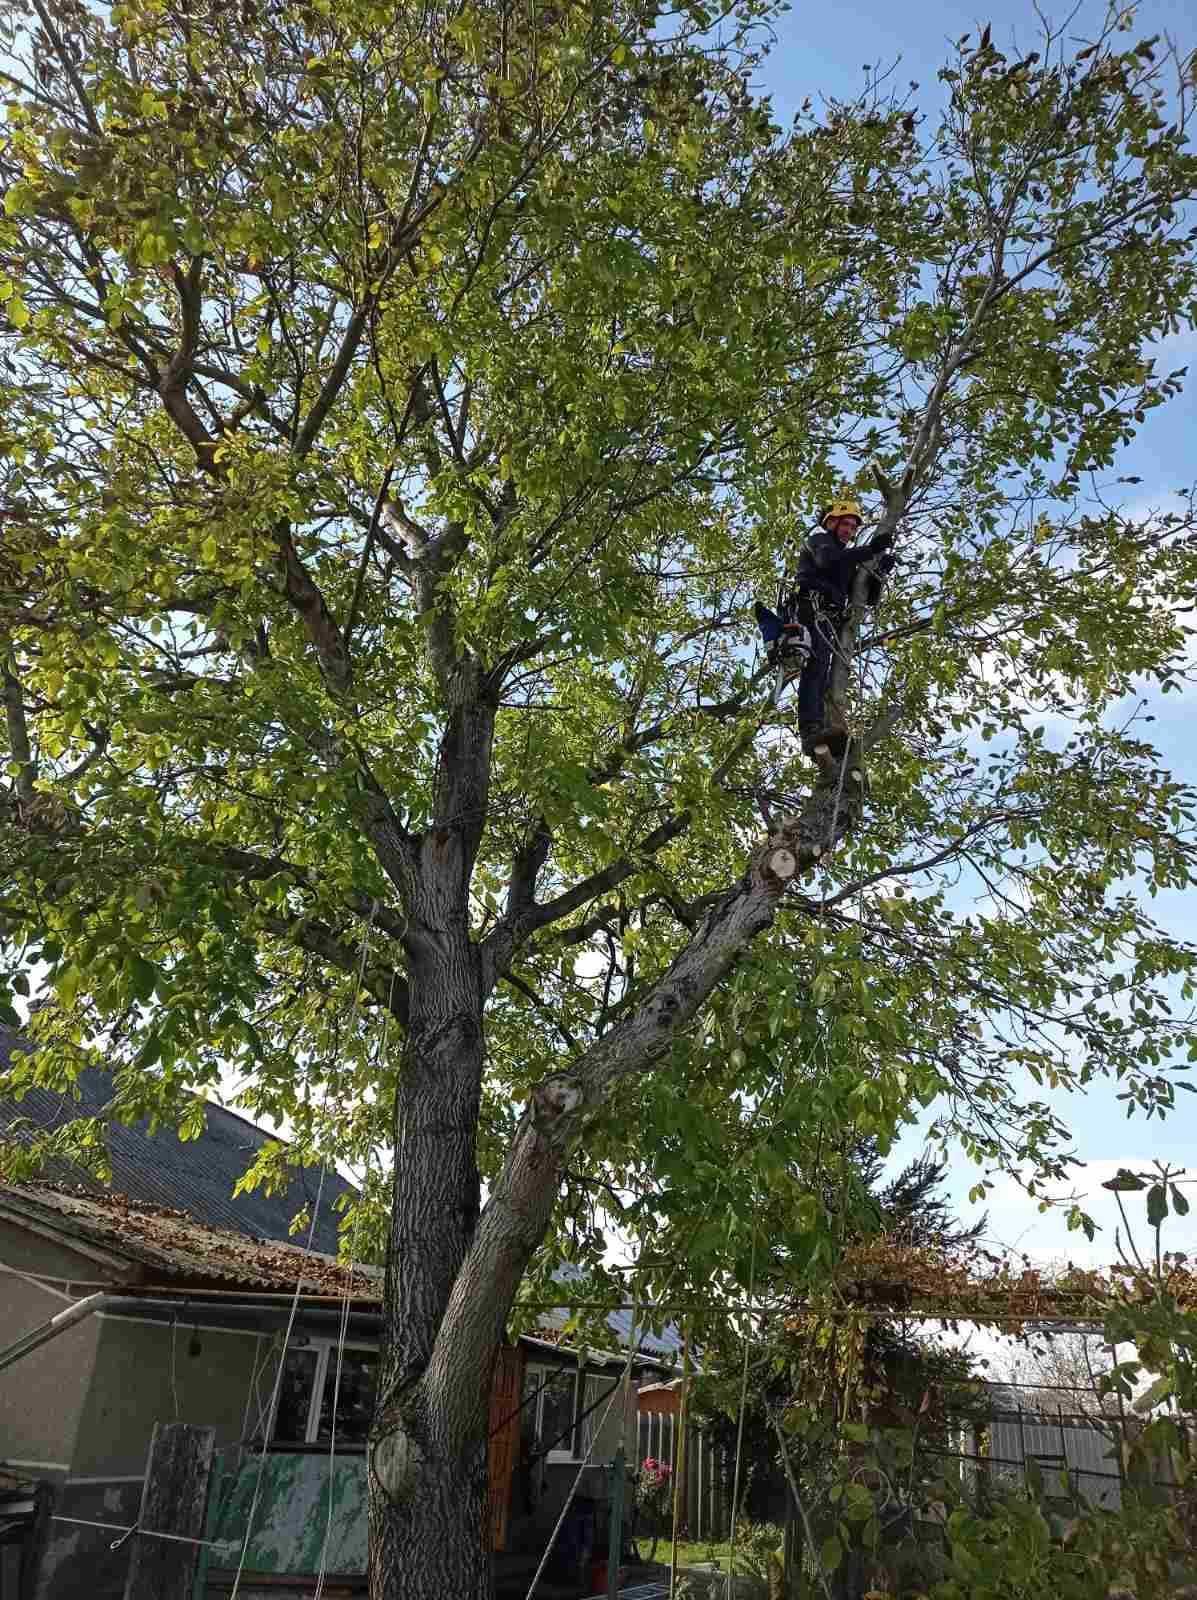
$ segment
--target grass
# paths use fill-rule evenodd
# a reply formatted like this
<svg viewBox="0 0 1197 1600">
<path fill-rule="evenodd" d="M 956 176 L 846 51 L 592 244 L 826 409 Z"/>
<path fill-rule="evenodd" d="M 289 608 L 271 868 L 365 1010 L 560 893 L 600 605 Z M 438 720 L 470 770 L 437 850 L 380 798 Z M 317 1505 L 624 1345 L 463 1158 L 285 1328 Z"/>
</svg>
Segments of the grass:
<svg viewBox="0 0 1197 1600">
<path fill-rule="evenodd" d="M 718 1562 L 719 1570 L 727 1572 L 730 1547 L 727 1541 L 713 1543 L 678 1539 L 678 1569 L 688 1566 Z M 669 1567 L 672 1560 L 671 1539 L 667 1534 L 658 1541 L 655 1560 Z M 636 1542 L 642 1558 L 647 1560 L 652 1544 L 651 1537 L 638 1536 Z M 736 1568 L 744 1571 L 743 1546 L 737 1539 Z"/>
</svg>

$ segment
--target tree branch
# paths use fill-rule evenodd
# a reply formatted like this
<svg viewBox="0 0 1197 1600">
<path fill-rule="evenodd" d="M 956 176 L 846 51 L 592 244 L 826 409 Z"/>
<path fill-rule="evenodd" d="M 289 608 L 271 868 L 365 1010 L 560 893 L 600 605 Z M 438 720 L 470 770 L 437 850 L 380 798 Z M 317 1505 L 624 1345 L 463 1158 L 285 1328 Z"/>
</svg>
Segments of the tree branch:
<svg viewBox="0 0 1197 1600">
<path fill-rule="evenodd" d="M 336 623 L 319 587 L 311 577 L 295 547 L 288 523 L 279 523 L 274 530 L 286 598 L 301 618 L 316 652 L 322 675 L 331 693 L 340 700 L 348 693 L 352 673 L 352 664 L 346 640 Z"/>
<path fill-rule="evenodd" d="M 290 919 L 272 912 L 260 916 L 261 925 L 290 943 L 354 977 L 360 973 L 364 988 L 378 1004 L 389 1010 L 401 1024 L 407 1025 L 409 1010 L 409 991 L 407 981 L 394 968 L 367 963 L 363 966 L 360 952 L 355 946 L 344 943 L 326 923 L 302 918 Z"/>
<path fill-rule="evenodd" d="M 11 639 L 5 633 L 0 633 L 0 688 L 2 688 L 10 754 L 18 769 L 14 782 L 15 790 L 20 801 L 26 806 L 34 803 L 37 766 L 33 758 L 21 683 L 17 671 L 15 652 Z"/>
<path fill-rule="evenodd" d="M 481 951 L 484 994 L 489 994 L 499 976 L 506 972 L 512 956 L 535 932 L 567 916 L 592 900 L 609 892 L 642 867 L 645 859 L 659 851 L 688 828 L 692 815 L 687 811 L 675 815 L 650 833 L 625 856 L 579 882 L 547 903 L 538 904 L 520 890 L 512 897 L 517 877 L 514 872 L 504 917 L 482 942 Z M 547 857 L 548 842 L 546 838 L 544 848 Z"/>
<path fill-rule="evenodd" d="M 282 857 L 266 857 L 235 847 L 198 841 L 191 852 L 199 862 L 219 867 L 248 881 L 267 881 L 282 874 L 314 894 L 319 892 L 319 881 L 309 869 Z M 369 921 L 396 942 L 402 942 L 408 927 L 406 918 L 381 902 L 375 896 L 352 890 L 344 896 L 344 907 L 360 920 Z"/>
<path fill-rule="evenodd" d="M 503 980 L 527 998 L 539 1011 L 543 1012 L 569 1049 L 575 1053 L 580 1047 L 576 1038 L 559 1018 L 556 1012 L 523 978 L 511 971 L 503 973 Z"/>
</svg>

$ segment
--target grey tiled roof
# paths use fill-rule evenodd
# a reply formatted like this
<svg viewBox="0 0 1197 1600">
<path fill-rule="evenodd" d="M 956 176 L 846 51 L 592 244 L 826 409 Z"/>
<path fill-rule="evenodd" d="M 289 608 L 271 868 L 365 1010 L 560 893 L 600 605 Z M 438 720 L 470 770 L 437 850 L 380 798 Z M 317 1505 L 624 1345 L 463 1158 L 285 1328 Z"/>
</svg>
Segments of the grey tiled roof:
<svg viewBox="0 0 1197 1600">
<path fill-rule="evenodd" d="M 206 1130 L 198 1139 L 181 1141 L 173 1131 L 161 1128 L 151 1136 L 147 1122 L 109 1124 L 108 1139 L 113 1191 L 151 1205 L 182 1209 L 201 1224 L 237 1231 L 253 1239 L 306 1243 L 307 1229 L 293 1239 L 288 1227 L 295 1214 L 315 1201 L 320 1181 L 318 1167 L 297 1169 L 286 1194 L 268 1195 L 261 1189 L 233 1197 L 234 1186 L 263 1145 L 274 1136 L 210 1100 L 206 1108 Z M 18 1102 L 0 1099 L 0 1134 L 20 1118 L 50 1129 L 76 1118 L 100 1113 L 114 1093 L 112 1075 L 98 1069 L 84 1069 L 79 1078 L 80 1101 L 47 1089 L 33 1088 Z M 315 1250 L 335 1256 L 339 1213 L 333 1208 L 337 1197 L 354 1189 L 332 1168 L 325 1177 L 313 1243 Z M 55 1163 L 44 1176 L 98 1193 L 103 1189 L 86 1171 L 64 1161 Z M 20 1048 L 20 1035 L 0 1024 L 0 1071 L 4 1070 L 14 1049 Z"/>
</svg>

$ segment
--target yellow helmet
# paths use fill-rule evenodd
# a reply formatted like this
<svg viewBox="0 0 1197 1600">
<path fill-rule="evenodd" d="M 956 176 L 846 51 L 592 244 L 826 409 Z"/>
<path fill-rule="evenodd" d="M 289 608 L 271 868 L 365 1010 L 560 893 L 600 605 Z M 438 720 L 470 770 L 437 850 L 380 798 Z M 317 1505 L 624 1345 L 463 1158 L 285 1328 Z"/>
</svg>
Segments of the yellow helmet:
<svg viewBox="0 0 1197 1600">
<path fill-rule="evenodd" d="M 833 502 L 824 513 L 820 521 L 824 527 L 831 518 L 850 516 L 863 523 L 863 517 L 860 503 L 852 499 L 842 498 Z"/>
</svg>

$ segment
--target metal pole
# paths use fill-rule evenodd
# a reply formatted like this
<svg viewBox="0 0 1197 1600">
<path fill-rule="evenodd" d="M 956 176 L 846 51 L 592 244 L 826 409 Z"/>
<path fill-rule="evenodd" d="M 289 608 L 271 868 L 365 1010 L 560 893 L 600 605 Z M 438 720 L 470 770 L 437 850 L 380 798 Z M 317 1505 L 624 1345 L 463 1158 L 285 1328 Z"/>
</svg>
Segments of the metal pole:
<svg viewBox="0 0 1197 1600">
<path fill-rule="evenodd" d="M 41 1346 L 101 1309 L 114 1298 L 109 1292 L 101 1291 L 77 1301 L 0 1352 L 0 1372 Z"/>
<path fill-rule="evenodd" d="M 683 1324 L 683 1371 L 674 1478 L 673 1511 L 669 1600 L 675 1600 L 677 1581 L 677 1559 L 679 1526 L 682 1508 L 688 1504 L 684 1483 L 685 1473 L 685 1453 L 689 1373 L 689 1353 L 688 1324 Z"/>
<path fill-rule="evenodd" d="M 1028 1481 L 1025 1431 L 1022 1406 L 1020 1398 L 1018 1413 L 1020 1441 L 1020 1461 L 1025 1489 Z"/>
<path fill-rule="evenodd" d="M 607 1592 L 608 1600 L 617 1600 L 619 1580 L 619 1568 L 622 1545 L 622 1527 L 626 1477 L 626 1459 L 624 1450 L 621 1444 L 609 1469 L 610 1478 Z"/>
<path fill-rule="evenodd" d="M 703 1443 L 703 1435 L 700 1431 L 696 1443 L 698 1447 L 698 1492 L 695 1499 L 695 1519 L 698 1524 L 698 1534 L 699 1542 L 703 1541 L 703 1460 L 704 1456 Z"/>
</svg>

